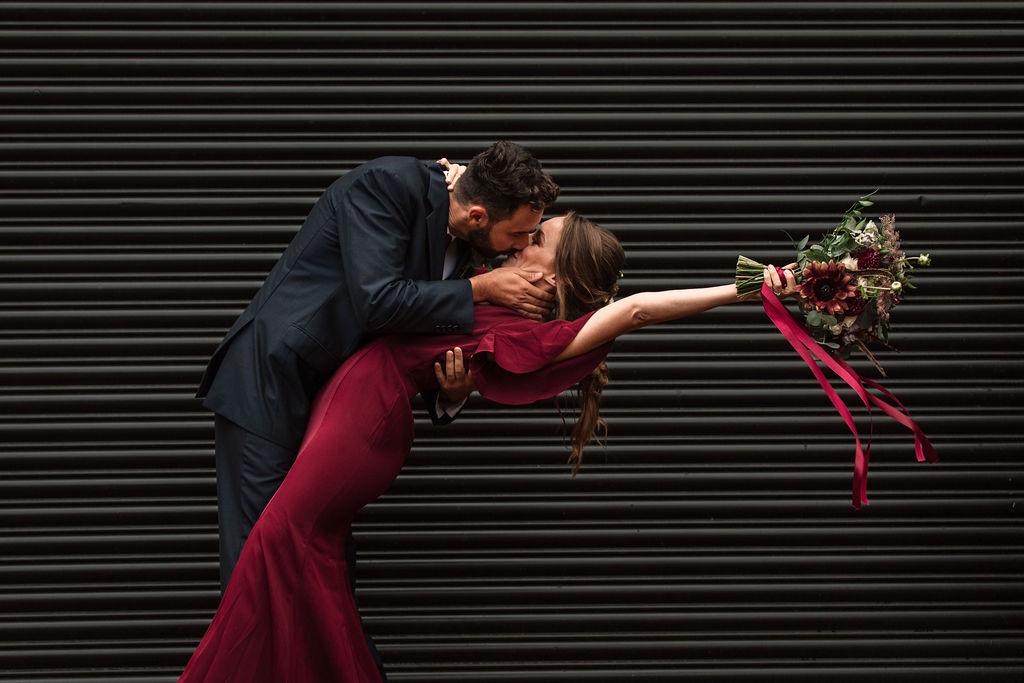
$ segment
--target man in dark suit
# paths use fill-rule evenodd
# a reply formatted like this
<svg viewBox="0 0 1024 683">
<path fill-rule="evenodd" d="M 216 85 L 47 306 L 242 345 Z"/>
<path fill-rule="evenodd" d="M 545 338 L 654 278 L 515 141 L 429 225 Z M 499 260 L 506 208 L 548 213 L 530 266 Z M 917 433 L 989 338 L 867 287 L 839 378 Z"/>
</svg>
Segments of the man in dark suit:
<svg viewBox="0 0 1024 683">
<path fill-rule="evenodd" d="M 336 368 L 370 337 L 386 333 L 453 334 L 472 332 L 474 300 L 504 305 L 532 318 L 550 311 L 552 292 L 537 286 L 540 275 L 515 269 L 497 269 L 465 280 L 449 278 L 469 258 L 471 247 L 488 257 L 524 248 L 547 207 L 555 201 L 559 188 L 531 154 L 513 143 L 499 142 L 474 157 L 450 196 L 442 166 L 405 157 L 387 157 L 370 161 L 344 175 L 328 188 L 252 300 L 215 351 L 198 390 L 204 406 L 215 412 L 215 428 L 222 587 L 227 583 L 249 531 L 292 464 L 302 440 L 315 394 Z M 434 412 L 435 423 L 451 420 Z M 425 397 L 431 407 L 435 397 Z"/>
</svg>

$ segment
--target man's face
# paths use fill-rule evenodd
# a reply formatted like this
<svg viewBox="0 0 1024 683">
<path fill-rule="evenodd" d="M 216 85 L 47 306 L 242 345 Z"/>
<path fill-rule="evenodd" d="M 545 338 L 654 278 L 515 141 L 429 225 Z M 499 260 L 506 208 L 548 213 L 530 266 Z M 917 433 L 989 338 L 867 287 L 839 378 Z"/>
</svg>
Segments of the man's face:
<svg viewBox="0 0 1024 683">
<path fill-rule="evenodd" d="M 546 276 L 555 276 L 555 257 L 564 222 L 564 216 L 559 216 L 543 222 L 531 237 L 530 244 L 523 249 L 512 254 L 503 262 L 501 266 L 516 267 L 530 271 L 542 273 Z"/>
<path fill-rule="evenodd" d="M 540 222 L 543 212 L 535 209 L 528 205 L 521 205 L 513 215 L 504 220 L 496 222 L 489 222 L 481 227 L 469 229 L 465 238 L 475 250 L 487 257 L 493 257 L 525 248 L 530 242 L 530 236 Z"/>
</svg>

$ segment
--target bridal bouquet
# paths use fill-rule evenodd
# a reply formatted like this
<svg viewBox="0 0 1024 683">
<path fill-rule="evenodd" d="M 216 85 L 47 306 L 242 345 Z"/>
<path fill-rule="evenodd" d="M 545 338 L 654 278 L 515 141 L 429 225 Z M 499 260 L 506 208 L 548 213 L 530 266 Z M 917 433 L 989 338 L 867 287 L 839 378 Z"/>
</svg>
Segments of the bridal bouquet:
<svg viewBox="0 0 1024 683">
<path fill-rule="evenodd" d="M 794 316 L 769 289 L 762 290 L 764 265 L 742 256 L 737 261 L 736 284 L 740 297 L 761 290 L 765 313 L 803 359 L 849 428 L 855 439 L 855 451 L 852 501 L 855 509 L 867 503 L 866 485 L 870 448 L 870 434 L 864 448 L 854 417 L 819 366 L 819 362 L 837 374 L 856 394 L 871 415 L 873 406 L 912 431 L 915 437 L 915 451 L 918 461 L 937 461 L 936 450 L 897 398 L 882 385 L 858 375 L 842 358 L 853 346 L 863 351 L 884 377 L 884 371 L 865 345 L 874 339 L 887 346 L 891 310 L 899 303 L 906 290 L 914 288 L 910 282 L 915 263 L 922 266 L 931 264 L 927 254 L 909 258 L 903 253 L 893 215 L 880 216 L 876 221 L 864 218 L 861 211 L 873 205 L 869 194 L 859 199 L 845 212 L 836 228 L 819 242 L 808 246 L 809 236 L 796 243 L 799 291 L 802 317 Z"/>
<path fill-rule="evenodd" d="M 887 348 L 891 311 L 913 285 L 911 280 L 914 267 L 931 265 L 927 254 L 907 258 L 902 250 L 893 214 L 870 220 L 862 216 L 862 211 L 873 204 L 870 193 L 860 198 L 845 212 L 836 228 L 817 243 L 808 245 L 809 235 L 794 244 L 797 254 L 797 278 L 803 323 L 816 341 L 846 357 L 853 346 L 863 352 L 884 377 L 886 373 L 867 347 L 868 342 L 877 341 Z M 737 260 L 736 285 L 740 297 L 762 289 L 764 265 L 742 255 Z"/>
</svg>

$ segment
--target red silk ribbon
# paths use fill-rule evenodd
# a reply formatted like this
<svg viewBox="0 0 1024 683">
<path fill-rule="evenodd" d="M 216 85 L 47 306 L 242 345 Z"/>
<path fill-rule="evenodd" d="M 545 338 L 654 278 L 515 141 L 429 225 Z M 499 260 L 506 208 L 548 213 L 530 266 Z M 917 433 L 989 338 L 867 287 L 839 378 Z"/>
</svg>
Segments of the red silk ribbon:
<svg viewBox="0 0 1024 683">
<path fill-rule="evenodd" d="M 855 437 L 855 456 L 852 499 L 855 509 L 868 504 L 866 486 L 870 449 L 870 436 L 867 446 L 863 448 L 855 422 L 848 408 L 831 385 L 815 360 L 816 356 L 852 388 L 867 408 L 870 418 L 872 404 L 914 433 L 915 439 L 915 453 L 918 461 L 936 462 L 938 458 L 929 440 L 911 418 L 902 403 L 890 392 L 881 385 L 858 374 L 843 360 L 816 342 L 779 300 L 766 282 L 761 289 L 763 306 L 767 315 L 812 371 L 830 400 L 844 420 Z M 877 390 L 895 403 L 897 407 L 866 390 L 865 385 Z"/>
</svg>

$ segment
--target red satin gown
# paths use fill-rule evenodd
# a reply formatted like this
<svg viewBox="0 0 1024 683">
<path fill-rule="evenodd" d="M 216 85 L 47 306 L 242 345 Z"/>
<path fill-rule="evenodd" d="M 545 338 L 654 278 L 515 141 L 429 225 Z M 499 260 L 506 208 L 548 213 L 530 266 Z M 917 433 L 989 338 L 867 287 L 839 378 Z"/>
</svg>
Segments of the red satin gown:
<svg viewBox="0 0 1024 683">
<path fill-rule="evenodd" d="M 448 348 L 463 347 L 481 396 L 506 404 L 523 404 L 554 396 L 589 374 L 608 352 L 610 344 L 568 361 L 551 361 L 574 337 L 586 319 L 535 323 L 497 306 L 476 306 L 474 334 L 424 337 L 394 336 L 378 339 L 357 352 L 339 368 L 314 405 L 306 438 L 288 475 L 254 527 L 211 624 L 179 680 L 185 683 L 219 681 L 282 683 L 353 682 L 380 681 L 380 675 L 365 640 L 348 577 L 343 544 L 356 511 L 385 493 L 401 469 L 413 443 L 414 427 L 410 398 L 423 389 L 437 385 L 432 365 Z"/>
</svg>

